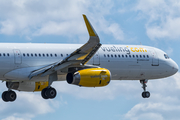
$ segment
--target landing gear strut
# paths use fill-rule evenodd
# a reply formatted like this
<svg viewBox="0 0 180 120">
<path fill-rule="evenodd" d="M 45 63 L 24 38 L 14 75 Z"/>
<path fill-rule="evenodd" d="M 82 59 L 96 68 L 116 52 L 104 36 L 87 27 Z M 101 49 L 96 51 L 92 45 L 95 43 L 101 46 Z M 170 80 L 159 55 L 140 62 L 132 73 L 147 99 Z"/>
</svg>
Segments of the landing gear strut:
<svg viewBox="0 0 180 120">
<path fill-rule="evenodd" d="M 146 91 L 146 87 L 147 87 L 146 83 L 148 82 L 147 78 L 146 80 L 140 80 L 141 85 L 142 83 L 142 87 L 144 91 L 143 93 L 142 91 L 142 97 L 145 98 L 149 98 L 150 96 L 150 92 Z"/>
</svg>

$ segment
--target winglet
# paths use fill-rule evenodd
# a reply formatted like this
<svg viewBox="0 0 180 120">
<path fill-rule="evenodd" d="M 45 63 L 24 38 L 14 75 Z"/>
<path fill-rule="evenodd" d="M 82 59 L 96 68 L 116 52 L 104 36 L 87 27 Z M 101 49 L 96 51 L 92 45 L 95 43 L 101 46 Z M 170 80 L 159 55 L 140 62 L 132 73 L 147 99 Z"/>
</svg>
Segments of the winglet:
<svg viewBox="0 0 180 120">
<path fill-rule="evenodd" d="M 91 24 L 87 18 L 86 15 L 83 14 L 83 17 L 88 31 L 90 36 L 98 36 Z"/>
</svg>

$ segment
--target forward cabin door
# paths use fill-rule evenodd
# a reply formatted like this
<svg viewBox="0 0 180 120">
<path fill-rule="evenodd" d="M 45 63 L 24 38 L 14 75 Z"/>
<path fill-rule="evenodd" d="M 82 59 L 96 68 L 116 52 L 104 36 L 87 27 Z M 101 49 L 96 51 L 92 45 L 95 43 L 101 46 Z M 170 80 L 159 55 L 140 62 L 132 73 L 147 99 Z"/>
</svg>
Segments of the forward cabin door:
<svg viewBox="0 0 180 120">
<path fill-rule="evenodd" d="M 22 62 L 22 58 L 20 50 L 16 49 L 12 50 L 14 51 L 14 63 L 17 64 L 21 64 Z"/>
<path fill-rule="evenodd" d="M 93 58 L 93 65 L 100 65 L 100 58 L 98 50 L 94 55 Z"/>
<path fill-rule="evenodd" d="M 155 50 L 153 49 L 151 50 L 152 58 L 152 66 L 159 66 L 159 59 Z"/>
</svg>

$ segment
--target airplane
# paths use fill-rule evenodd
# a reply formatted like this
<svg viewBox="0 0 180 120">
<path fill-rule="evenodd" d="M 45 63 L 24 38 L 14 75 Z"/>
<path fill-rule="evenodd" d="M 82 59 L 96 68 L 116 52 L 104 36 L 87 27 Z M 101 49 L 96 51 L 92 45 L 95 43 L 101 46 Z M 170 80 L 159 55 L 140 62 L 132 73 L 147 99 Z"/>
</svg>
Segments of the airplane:
<svg viewBox="0 0 180 120">
<path fill-rule="evenodd" d="M 150 92 L 146 90 L 148 80 L 163 78 L 168 77 L 175 74 L 179 69 L 177 64 L 163 51 L 157 48 L 148 46 L 138 45 L 118 45 L 116 44 L 112 45 L 110 44 L 102 45 L 98 36 L 96 32 L 87 18 L 85 14 L 83 16 L 89 35 L 89 40 L 84 44 L 46 44 L 24 43 L 0 43 L 0 80 L 5 81 L 7 86 L 8 90 L 2 93 L 2 100 L 6 102 L 12 102 L 16 100 L 17 96 L 13 90 L 24 91 L 32 92 L 41 91 L 42 98 L 47 99 L 51 99 L 55 98 L 57 93 L 55 88 L 51 86 L 53 82 L 58 81 L 66 81 L 70 84 L 85 87 L 101 87 L 105 86 L 109 84 L 111 80 L 139 80 L 142 85 L 143 90 L 142 95 L 143 98 L 150 98 Z"/>
</svg>

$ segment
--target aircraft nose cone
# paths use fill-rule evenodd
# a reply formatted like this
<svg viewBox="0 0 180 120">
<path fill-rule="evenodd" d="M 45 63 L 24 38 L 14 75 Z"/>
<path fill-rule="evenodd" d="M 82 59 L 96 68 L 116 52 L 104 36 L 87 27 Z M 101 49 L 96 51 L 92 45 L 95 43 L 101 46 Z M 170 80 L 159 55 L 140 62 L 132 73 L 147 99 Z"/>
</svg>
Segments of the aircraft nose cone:
<svg viewBox="0 0 180 120">
<path fill-rule="evenodd" d="M 172 61 L 172 68 L 174 75 L 178 70 L 179 68 L 176 62 Z"/>
</svg>

